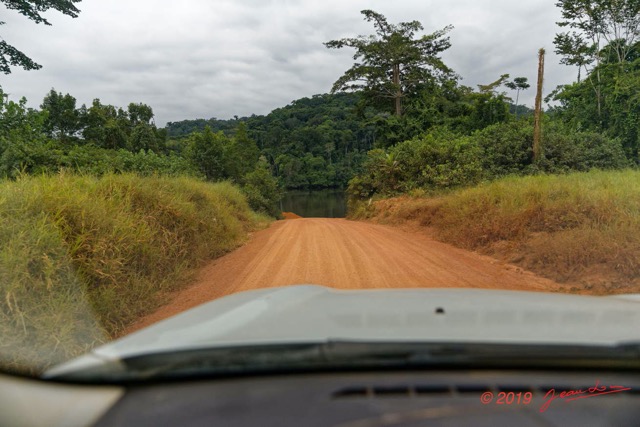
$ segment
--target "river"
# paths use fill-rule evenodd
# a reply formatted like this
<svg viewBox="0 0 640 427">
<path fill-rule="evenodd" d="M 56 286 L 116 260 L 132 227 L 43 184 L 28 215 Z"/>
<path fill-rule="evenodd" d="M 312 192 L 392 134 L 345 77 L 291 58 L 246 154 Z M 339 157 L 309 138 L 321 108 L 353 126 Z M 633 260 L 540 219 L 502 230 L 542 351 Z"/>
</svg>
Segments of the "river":
<svg viewBox="0 0 640 427">
<path fill-rule="evenodd" d="M 341 189 L 324 189 L 322 190 L 295 190 L 287 191 L 281 201 L 281 210 L 284 212 L 292 212 L 300 216 L 307 218 L 345 218 L 347 209 L 345 191 Z"/>
</svg>

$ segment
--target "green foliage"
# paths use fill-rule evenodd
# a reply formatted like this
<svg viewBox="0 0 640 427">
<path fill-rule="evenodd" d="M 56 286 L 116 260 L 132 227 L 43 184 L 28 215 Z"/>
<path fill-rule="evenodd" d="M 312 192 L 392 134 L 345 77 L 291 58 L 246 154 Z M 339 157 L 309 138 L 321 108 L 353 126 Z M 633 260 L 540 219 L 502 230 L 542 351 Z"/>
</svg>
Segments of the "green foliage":
<svg viewBox="0 0 640 427">
<path fill-rule="evenodd" d="M 258 162 L 260 156 L 260 152 L 254 140 L 250 138 L 247 132 L 247 128 L 245 122 L 240 122 L 233 138 L 226 140 L 223 151 L 223 166 L 226 178 L 238 182 L 242 182 L 242 177 L 254 170 Z"/>
<path fill-rule="evenodd" d="M 226 159 L 232 164 L 239 166 L 240 178 L 236 179 L 236 173 L 227 166 L 228 177 L 241 183 L 243 175 L 261 154 L 266 157 L 272 172 L 287 188 L 307 188 L 344 187 L 358 169 L 368 150 L 372 148 L 379 134 L 368 118 L 362 116 L 358 108 L 360 97 L 356 94 L 343 94 L 329 95 L 325 94 L 297 100 L 285 107 L 277 109 L 265 116 L 255 116 L 225 121 L 216 119 L 176 122 L 167 124 L 168 137 L 174 140 L 169 144 L 179 151 L 190 133 L 210 126 L 214 132 L 222 131 L 237 146 L 229 148 L 225 155 L 237 160 Z"/>
<path fill-rule="evenodd" d="M 47 113 L 26 108 L 26 99 L 22 99 L 17 103 L 9 100 L 7 96 L 0 90 L 0 177 L 5 176 L 13 177 L 22 172 L 37 173 L 47 170 L 58 163 L 62 152 L 57 145 L 46 138 L 44 133 L 45 123 L 47 119 Z"/>
<path fill-rule="evenodd" d="M 481 93 L 479 94 L 473 94 L 469 96 L 474 105 L 473 112 L 469 118 L 467 130 L 470 131 L 483 129 L 494 124 L 508 121 L 510 117 L 509 105 L 506 101 L 506 97 L 502 94 Z"/>
<path fill-rule="evenodd" d="M 70 137 L 75 136 L 81 128 L 80 113 L 76 108 L 76 99 L 69 94 L 63 95 L 52 89 L 45 97 L 40 108 L 47 113 L 47 119 L 45 123 L 45 130 L 48 136 L 53 138 L 57 138 L 63 141 Z"/>
<path fill-rule="evenodd" d="M 562 27 L 571 28 L 570 32 L 557 34 L 554 41 L 557 53 L 563 56 L 562 63 L 586 69 L 590 74 L 594 63 L 597 68 L 605 58 L 616 63 L 624 63 L 634 44 L 640 40 L 640 2 L 636 0 L 559 0 L 556 4 L 561 10 L 563 20 L 557 23 Z"/>
<path fill-rule="evenodd" d="M 49 365 L 66 361 L 119 334 L 128 326 L 163 303 L 163 296 L 189 282 L 191 269 L 236 247 L 245 239 L 248 231 L 256 229 L 267 222 L 266 218 L 257 216 L 249 208 L 245 197 L 239 189 L 227 183 L 212 184 L 185 178 L 140 177 L 131 175 L 108 175 L 101 178 L 61 174 L 56 176 L 22 177 L 16 181 L 0 182 L 0 334 L 5 340 L 0 348 L 0 367 L 19 372 L 39 373 Z"/>
<path fill-rule="evenodd" d="M 532 150 L 533 126 L 529 121 L 520 120 L 492 125 L 469 136 L 454 133 L 444 128 L 435 128 L 424 136 L 407 141 L 385 150 L 379 149 L 370 151 L 363 167 L 363 172 L 351 180 L 348 191 L 355 199 L 365 199 L 377 195 L 389 195 L 405 193 L 418 188 L 440 191 L 458 187 L 473 185 L 484 180 L 492 180 L 509 175 L 522 175 L 540 173 L 563 173 L 573 171 L 588 171 L 592 169 L 621 169 L 629 166 L 620 141 L 592 132 L 576 132 L 561 123 L 547 123 L 543 135 L 543 158 L 534 167 Z"/>
<path fill-rule="evenodd" d="M 84 126 L 82 133 L 86 142 L 94 144 L 99 147 L 113 149 L 127 148 L 128 136 L 127 132 L 128 124 L 128 119 L 125 111 L 110 105 L 102 105 L 99 99 L 95 99 L 92 104 L 88 109 L 84 105 L 81 109 L 81 114 Z"/>
<path fill-rule="evenodd" d="M 554 116 L 565 122 L 575 129 L 603 133 L 621 140 L 628 158 L 636 163 L 640 163 L 640 106 L 640 96 L 638 96 L 638 87 L 640 87 L 640 41 L 630 50 L 624 63 L 614 63 L 604 62 L 596 68 L 584 81 L 565 86 L 560 88 L 552 94 L 554 100 L 559 101 L 560 105 L 552 110 Z"/>
<path fill-rule="evenodd" d="M 416 188 L 434 188 L 445 189 L 476 183 L 482 179 L 481 152 L 476 142 L 470 138 L 453 134 L 441 129 L 421 137 L 401 143 L 393 147 L 387 152 L 381 149 L 371 150 L 363 166 L 364 171 L 350 182 L 348 193 L 357 198 L 366 198 L 378 194 L 386 195 L 406 192 Z"/>
<path fill-rule="evenodd" d="M 254 211 L 266 214 L 275 218 L 280 218 L 281 214 L 279 203 L 283 194 L 278 182 L 271 174 L 266 160 L 264 158 L 259 161 L 256 169 L 244 176 L 242 191 L 246 194 L 249 205 Z"/>
<path fill-rule="evenodd" d="M 1 0 L 3 4 L 7 9 L 14 10 L 36 23 L 42 23 L 46 25 L 51 25 L 42 13 L 52 9 L 56 10 L 73 18 L 78 16 L 79 11 L 74 4 L 82 0 Z M 7 74 L 11 74 L 11 66 L 18 66 L 28 70 L 36 70 L 42 68 L 22 52 L 7 43 L 3 40 L 0 40 L 0 72 Z M 0 22 L 1 26 L 5 22 Z"/>
<path fill-rule="evenodd" d="M 507 82 L 506 81 L 505 86 L 512 90 L 516 90 L 516 98 L 515 109 L 516 119 L 519 115 L 519 95 L 521 90 L 525 90 L 530 88 L 527 77 L 516 77 L 513 81 Z"/>
<path fill-rule="evenodd" d="M 362 10 L 366 21 L 375 23 L 376 36 L 361 36 L 330 41 L 324 44 L 327 48 L 339 49 L 345 47 L 356 48 L 354 58 L 357 62 L 333 85 L 332 92 L 343 91 L 362 91 L 365 97 L 374 102 L 386 99 L 389 106 L 394 105 L 393 110 L 398 117 L 402 115 L 402 102 L 405 97 L 411 97 L 420 91 L 422 85 L 437 79 L 454 79 L 453 73 L 437 56 L 451 46 L 449 38 L 444 36 L 454 27 L 449 26 L 433 33 L 416 38 L 416 33 L 424 29 L 419 21 L 403 22 L 396 25 L 390 24 L 384 16 L 371 10 Z"/>
<path fill-rule="evenodd" d="M 228 140 L 226 136 L 221 132 L 215 133 L 207 126 L 203 132 L 193 134 L 192 141 L 189 153 L 190 158 L 194 164 L 198 167 L 199 171 L 209 180 L 213 181 L 222 179 L 224 176 L 224 147 Z"/>
<path fill-rule="evenodd" d="M 482 166 L 486 176 L 494 178 L 514 174 L 522 174 L 529 170 L 532 163 L 533 155 L 532 149 L 533 145 L 533 123 L 521 121 L 493 125 L 473 134 L 473 138 L 482 151 Z"/>
<path fill-rule="evenodd" d="M 567 126 L 560 123 L 549 123 L 543 135 L 543 147 L 544 155 L 540 165 L 546 172 L 553 173 L 576 171 L 588 171 L 592 169 L 622 169 L 632 165 L 626 156 L 621 141 L 616 138 L 610 138 L 600 133 L 594 132 L 574 132 Z"/>
</svg>

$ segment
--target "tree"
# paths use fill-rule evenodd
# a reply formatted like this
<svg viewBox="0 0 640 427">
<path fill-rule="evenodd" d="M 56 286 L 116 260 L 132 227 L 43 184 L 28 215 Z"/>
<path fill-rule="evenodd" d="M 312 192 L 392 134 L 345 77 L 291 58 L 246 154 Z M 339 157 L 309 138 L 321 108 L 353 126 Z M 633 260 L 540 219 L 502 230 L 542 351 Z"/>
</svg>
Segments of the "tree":
<svg viewBox="0 0 640 427">
<path fill-rule="evenodd" d="M 76 99 L 69 94 L 64 95 L 52 89 L 45 97 L 41 106 L 41 109 L 48 112 L 48 116 L 45 125 L 45 129 L 50 136 L 64 141 L 69 137 L 73 137 L 81 130 L 80 113 L 76 108 Z"/>
<path fill-rule="evenodd" d="M 111 105 L 103 105 L 99 99 L 95 99 L 92 104 L 87 110 L 86 106 L 81 107 L 81 117 L 84 127 L 82 133 L 86 142 L 94 144 L 101 148 L 114 149 L 121 149 L 127 148 L 129 135 L 129 121 L 127 113 L 122 108 L 117 108 Z"/>
<path fill-rule="evenodd" d="M 158 139 L 154 127 L 145 123 L 139 123 L 133 128 L 129 137 L 128 146 L 131 152 L 139 152 L 140 150 L 149 151 L 149 150 L 157 153 L 161 152 Z"/>
<path fill-rule="evenodd" d="M 240 164 L 239 171 L 241 175 L 247 174 L 255 168 L 260 156 L 260 152 L 255 141 L 249 137 L 246 124 L 244 122 L 240 122 L 236 131 L 236 133 L 233 139 L 233 146 L 235 147 Z"/>
<path fill-rule="evenodd" d="M 505 83 L 505 86 L 512 90 L 516 90 L 517 92 L 515 108 L 516 112 L 516 118 L 518 117 L 518 113 L 519 95 L 520 90 L 527 90 L 530 86 L 526 77 L 516 77 L 513 81 Z"/>
<path fill-rule="evenodd" d="M 556 35 L 554 42 L 556 46 L 556 53 L 563 56 L 562 63 L 568 65 L 575 65 L 579 67 L 578 81 L 580 81 L 581 71 L 583 67 L 588 75 L 595 71 L 595 79 L 589 79 L 597 100 L 598 116 L 602 120 L 602 88 L 601 63 L 606 59 L 612 59 L 619 64 L 624 64 L 627 60 L 629 53 L 640 37 L 640 0 L 561 0 L 556 3 L 557 7 L 561 8 L 563 21 L 558 22 L 558 26 L 570 28 L 570 32 L 561 33 Z"/>
<path fill-rule="evenodd" d="M 448 79 L 453 78 L 453 73 L 437 55 L 451 47 L 450 38 L 445 36 L 453 27 L 449 26 L 433 33 L 416 38 L 416 33 L 425 29 L 419 21 L 403 22 L 396 25 L 390 24 L 384 16 L 371 10 L 362 10 L 366 21 L 374 23 L 376 35 L 345 38 L 324 43 L 327 48 L 334 49 L 349 47 L 357 49 L 353 59 L 358 61 L 333 84 L 332 92 L 362 90 L 368 98 L 393 100 L 395 116 L 401 116 L 403 112 L 403 99 L 415 93 L 424 85 L 440 78 Z"/>
<path fill-rule="evenodd" d="M 478 84 L 479 93 L 473 93 L 467 94 L 467 98 L 472 102 L 473 110 L 469 118 L 469 130 L 479 130 L 496 123 L 505 122 L 510 119 L 509 106 L 508 101 L 510 101 L 505 92 L 497 90 L 502 86 L 505 85 L 510 76 L 509 74 L 503 74 L 495 81 L 485 85 Z"/>
<path fill-rule="evenodd" d="M 37 24 L 41 23 L 47 25 L 51 25 L 49 21 L 40 14 L 52 9 L 58 11 L 73 18 L 77 17 L 80 11 L 74 4 L 82 0 L 1 0 L 7 9 L 15 10 Z M 11 74 L 11 66 L 19 66 L 26 70 L 36 70 L 42 67 L 16 48 L 0 39 L 0 71 L 5 74 Z M 0 26 L 6 23 L 0 21 Z"/>
<path fill-rule="evenodd" d="M 224 147 L 227 139 L 222 132 L 214 133 L 208 125 L 202 133 L 194 133 L 190 156 L 192 161 L 205 176 L 209 181 L 221 180 L 224 176 Z"/>
<path fill-rule="evenodd" d="M 548 98 L 559 102 L 553 109 L 553 114 L 577 130 L 599 132 L 606 132 L 608 136 L 620 139 L 628 157 L 638 164 L 640 160 L 639 152 L 640 148 L 640 98 L 638 90 L 640 86 L 640 40 L 632 47 L 624 63 L 617 63 L 617 57 L 605 58 L 597 69 L 593 70 L 589 78 L 583 81 L 559 87 Z M 599 90 L 600 98 L 593 97 L 593 86 L 596 74 L 600 79 Z"/>
<path fill-rule="evenodd" d="M 133 127 L 134 127 L 140 124 L 152 124 L 154 116 L 153 109 L 149 106 L 145 104 L 141 103 L 136 104 L 134 103 L 130 103 L 127 110 L 130 122 Z"/>
<path fill-rule="evenodd" d="M 277 179 L 272 176 L 266 159 L 263 156 L 257 163 L 255 170 L 249 173 L 243 178 L 244 184 L 241 190 L 246 194 L 249 205 L 254 211 L 265 213 L 276 218 L 281 218 L 281 212 L 279 208 L 279 202 L 282 197 L 282 190 Z"/>
<path fill-rule="evenodd" d="M 501 86 L 506 84 L 507 81 L 510 76 L 509 74 L 504 74 L 500 76 L 500 78 L 493 82 L 486 85 L 478 85 L 478 87 L 481 93 L 494 94 L 496 93 L 496 89 Z"/>
</svg>

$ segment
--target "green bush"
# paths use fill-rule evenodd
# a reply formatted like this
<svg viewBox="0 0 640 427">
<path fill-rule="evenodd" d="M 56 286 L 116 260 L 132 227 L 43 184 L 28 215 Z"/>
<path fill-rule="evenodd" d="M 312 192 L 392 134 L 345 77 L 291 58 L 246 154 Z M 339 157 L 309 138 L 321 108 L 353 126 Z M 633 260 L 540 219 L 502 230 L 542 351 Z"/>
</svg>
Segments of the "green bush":
<svg viewBox="0 0 640 427">
<path fill-rule="evenodd" d="M 31 174 L 56 173 L 63 169 L 71 171 L 99 176 L 111 173 L 126 173 L 131 172 L 144 176 L 156 175 L 171 176 L 184 176 L 201 177 L 200 173 L 190 161 L 174 154 L 162 155 L 149 150 L 135 153 L 122 149 L 118 150 L 102 149 L 91 144 L 85 145 L 72 145 L 64 147 L 58 141 L 32 141 L 12 140 L 7 146 L 0 157 L 0 176 L 14 178 L 23 173 Z"/>
<path fill-rule="evenodd" d="M 469 136 L 460 135 L 441 128 L 434 128 L 429 134 L 403 142 L 387 150 L 377 149 L 369 152 L 361 173 L 351 180 L 348 191 L 351 197 L 361 200 L 376 195 L 391 195 L 409 192 L 418 188 L 437 191 L 477 184 L 482 181 L 489 181 L 510 175 L 527 175 L 539 173 L 562 173 L 595 169 L 620 169 L 630 166 L 620 141 L 598 133 L 574 131 L 561 123 L 547 122 L 543 129 L 543 156 L 536 164 L 533 160 L 533 124 L 526 119 L 492 125 Z"/>
<path fill-rule="evenodd" d="M 481 157 L 482 167 L 487 178 L 495 178 L 513 174 L 523 174 L 532 163 L 533 155 L 533 125 L 526 121 L 522 120 L 515 122 L 495 124 L 473 134 L 472 139 L 482 150 Z"/>
<path fill-rule="evenodd" d="M 381 149 L 377 149 L 370 151 L 363 165 L 364 172 L 353 178 L 350 182 L 348 193 L 358 199 L 368 198 L 375 194 L 390 195 L 409 191 L 418 188 L 445 189 L 477 183 L 482 179 L 481 151 L 475 142 L 469 137 L 464 137 L 442 130 L 437 130 L 430 134 L 401 143 L 393 147 L 387 152 Z"/>
<path fill-rule="evenodd" d="M 243 177 L 244 184 L 241 190 L 246 194 L 249 205 L 254 211 L 266 214 L 274 218 L 281 218 L 281 213 L 279 203 L 282 197 L 282 191 L 277 180 L 272 175 L 265 160 L 261 159 L 256 169 Z"/>
<path fill-rule="evenodd" d="M 621 169 L 632 165 L 625 155 L 621 140 L 609 138 L 602 134 L 594 132 L 574 132 L 561 123 L 550 123 L 544 132 L 543 139 L 543 148 L 544 158 L 541 163 L 541 168 L 546 172 L 553 173 L 573 171 L 588 171 L 595 168 L 600 169 Z"/>
</svg>

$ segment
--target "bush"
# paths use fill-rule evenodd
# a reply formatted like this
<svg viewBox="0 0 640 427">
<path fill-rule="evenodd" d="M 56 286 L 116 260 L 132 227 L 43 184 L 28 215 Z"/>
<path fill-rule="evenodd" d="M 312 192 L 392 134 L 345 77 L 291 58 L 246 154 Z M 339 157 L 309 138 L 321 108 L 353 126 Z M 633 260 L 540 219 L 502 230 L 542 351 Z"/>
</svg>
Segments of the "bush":
<svg viewBox="0 0 640 427">
<path fill-rule="evenodd" d="M 595 168 L 602 169 L 622 169 L 631 165 L 624 152 L 621 141 L 617 139 L 613 139 L 601 134 L 593 132 L 573 132 L 566 126 L 559 123 L 550 123 L 543 137 L 543 148 L 544 158 L 541 163 L 542 170 L 551 173 L 574 171 L 588 171 Z"/>
<path fill-rule="evenodd" d="M 523 120 L 514 122 L 495 124 L 475 133 L 472 137 L 482 151 L 481 157 L 482 161 L 482 167 L 487 178 L 491 179 L 513 174 L 523 174 L 532 163 L 533 153 L 533 125 Z"/>
<path fill-rule="evenodd" d="M 596 133 L 576 132 L 559 123 L 550 122 L 545 124 L 543 135 L 543 156 L 538 163 L 533 163 L 533 125 L 525 120 L 494 124 L 469 136 L 460 135 L 436 127 L 427 135 L 400 143 L 387 151 L 380 149 L 370 151 L 363 166 L 364 171 L 350 181 L 348 192 L 352 198 L 362 200 L 377 194 L 385 196 L 404 193 L 420 188 L 430 191 L 438 191 L 477 184 L 482 181 L 489 181 L 510 175 L 527 175 L 539 173 L 562 173 L 595 169 L 621 169 L 629 166 L 620 141 Z"/>
<path fill-rule="evenodd" d="M 200 173 L 190 161 L 174 154 L 166 155 L 161 155 L 154 152 L 141 150 L 135 153 L 122 149 L 118 150 L 102 149 L 91 144 L 85 145 L 73 145 L 64 147 L 57 141 L 29 141 L 13 140 L 7 147 L 0 158 L 0 176 L 15 178 L 22 173 L 32 174 L 51 173 L 56 173 L 64 169 L 71 171 L 99 176 L 112 173 L 126 173 L 131 172 L 144 176 L 156 175 L 171 176 L 183 176 L 201 177 Z"/>
<path fill-rule="evenodd" d="M 272 175 L 265 160 L 261 159 L 256 169 L 243 177 L 244 184 L 241 190 L 246 194 L 249 205 L 254 211 L 266 214 L 274 218 L 281 218 L 281 211 L 279 207 L 279 203 L 283 194 L 278 182 Z"/>
<path fill-rule="evenodd" d="M 386 152 L 380 149 L 370 151 L 363 165 L 364 172 L 352 179 L 348 189 L 350 196 L 359 199 L 368 198 L 375 194 L 390 195 L 410 191 L 417 188 L 446 189 L 477 183 L 482 179 L 481 150 L 471 138 L 457 135 L 446 131 L 437 130 L 429 134 L 401 143 Z"/>
</svg>

